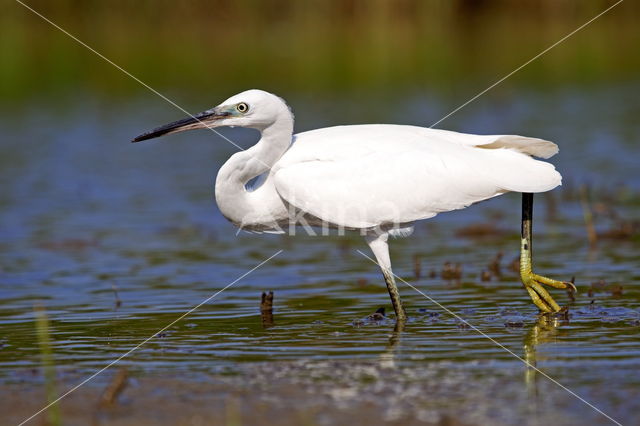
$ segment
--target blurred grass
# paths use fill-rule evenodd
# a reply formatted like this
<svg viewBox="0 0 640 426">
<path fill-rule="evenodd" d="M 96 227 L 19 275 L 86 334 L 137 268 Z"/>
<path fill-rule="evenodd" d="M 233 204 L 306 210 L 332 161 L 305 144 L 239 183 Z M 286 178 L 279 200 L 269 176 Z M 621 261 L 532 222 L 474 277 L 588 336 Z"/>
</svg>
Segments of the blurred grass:
<svg viewBox="0 0 640 426">
<path fill-rule="evenodd" d="M 36 330 L 40 351 L 42 368 L 44 372 L 45 386 L 45 390 L 47 398 L 47 403 L 51 404 L 57 399 L 56 388 L 56 371 L 51 342 L 48 317 L 45 310 L 42 306 L 38 305 L 34 307 L 36 322 Z M 62 425 L 59 407 L 56 403 L 47 409 L 47 424 L 54 426 Z"/>
<path fill-rule="evenodd" d="M 131 1 L 63 0 L 52 2 L 29 0 L 25 2 L 156 89 L 198 94 L 204 91 L 231 93 L 253 86 L 279 92 L 313 93 L 428 91 L 451 93 L 469 89 L 465 86 L 483 87 L 501 77 L 614 3 L 602 0 L 448 1 L 388 0 L 327 0 L 323 1 L 247 0 L 233 2 L 196 0 L 177 2 L 163 0 Z M 5 2 L 0 5 L 0 98 L 5 102 L 14 102 L 42 94 L 59 97 L 87 92 L 113 96 L 127 96 L 147 90 L 16 2 Z M 638 17 L 640 3 L 625 2 L 522 71 L 506 84 L 555 86 L 593 84 L 636 79 L 640 69 Z"/>
</svg>

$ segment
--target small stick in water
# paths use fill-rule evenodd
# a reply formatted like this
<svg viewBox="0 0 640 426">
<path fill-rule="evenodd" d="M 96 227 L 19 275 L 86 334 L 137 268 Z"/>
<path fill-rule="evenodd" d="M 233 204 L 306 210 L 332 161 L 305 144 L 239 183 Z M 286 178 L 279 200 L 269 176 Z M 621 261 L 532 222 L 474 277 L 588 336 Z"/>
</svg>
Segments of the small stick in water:
<svg viewBox="0 0 640 426">
<path fill-rule="evenodd" d="M 575 297 L 575 290 L 574 290 L 575 286 L 574 287 L 574 288 L 571 287 L 567 287 L 566 291 L 569 298 L 571 302 L 575 302 L 576 298 Z M 572 276 L 570 282 L 575 285 L 575 280 L 575 276 Z"/>
<path fill-rule="evenodd" d="M 116 285 L 113 282 L 112 285 L 112 289 L 114 293 L 115 299 L 115 307 L 116 309 L 120 307 L 122 304 L 122 302 L 120 298 L 119 297 Z"/>
<path fill-rule="evenodd" d="M 100 399 L 100 406 L 105 407 L 111 406 L 115 403 L 117 398 L 127 385 L 128 371 L 126 368 L 121 368 L 115 376 L 111 382 L 104 391 Z"/>
<path fill-rule="evenodd" d="M 270 327 L 274 325 L 273 314 L 273 299 L 274 295 L 272 291 L 267 292 L 269 293 L 263 292 L 261 298 L 260 312 L 261 310 L 262 323 L 264 328 Z"/>
</svg>

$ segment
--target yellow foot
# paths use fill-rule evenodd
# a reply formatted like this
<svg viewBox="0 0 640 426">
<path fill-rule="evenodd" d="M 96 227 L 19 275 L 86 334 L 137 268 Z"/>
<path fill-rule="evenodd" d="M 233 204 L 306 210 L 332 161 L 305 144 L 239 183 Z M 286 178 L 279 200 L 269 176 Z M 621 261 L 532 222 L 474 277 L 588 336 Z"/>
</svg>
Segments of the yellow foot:
<svg viewBox="0 0 640 426">
<path fill-rule="evenodd" d="M 559 281 L 538 275 L 530 271 L 529 272 L 521 273 L 521 279 L 523 284 L 535 305 L 543 312 L 548 313 L 559 312 L 561 308 L 543 286 L 544 285 L 556 288 L 563 289 L 569 288 L 574 292 L 578 291 L 572 282 Z"/>
</svg>

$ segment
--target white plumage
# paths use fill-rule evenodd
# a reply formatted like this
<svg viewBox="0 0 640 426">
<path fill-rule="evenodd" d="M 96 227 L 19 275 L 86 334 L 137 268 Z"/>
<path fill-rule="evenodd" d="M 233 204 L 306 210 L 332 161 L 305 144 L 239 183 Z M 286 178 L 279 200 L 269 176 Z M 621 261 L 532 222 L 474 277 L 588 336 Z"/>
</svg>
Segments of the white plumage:
<svg viewBox="0 0 640 426">
<path fill-rule="evenodd" d="M 354 125 L 333 127 L 305 132 L 294 136 L 292 146 L 273 166 L 265 185 L 273 184 L 279 196 L 296 207 L 334 225 L 352 228 L 368 228 L 384 225 L 403 224 L 432 217 L 438 213 L 459 209 L 509 191 L 528 192 L 548 191 L 561 183 L 561 177 L 551 164 L 532 159 L 528 154 L 551 155 L 558 150 L 551 142 L 517 136 L 479 136 L 411 126 L 391 125 Z"/>
<path fill-rule="evenodd" d="M 261 140 L 251 148 L 233 155 L 221 168 L 216 179 L 216 201 L 224 216 L 243 230 L 261 232 L 282 232 L 299 221 L 309 224 L 361 230 L 382 268 L 393 300 L 391 271 L 387 243 L 388 234 L 403 235 L 410 233 L 413 221 L 432 217 L 439 213 L 459 209 L 510 191 L 533 193 L 551 190 L 561 184 L 561 176 L 552 165 L 531 157 L 549 158 L 559 150 L 555 144 L 540 139 L 511 135 L 474 135 L 412 126 L 379 124 L 339 126 L 313 130 L 293 135 L 293 114 L 281 98 L 260 90 L 248 90 L 230 98 L 219 106 L 190 118 L 166 125 L 138 137 L 134 142 L 170 133 L 201 127 L 238 126 L 257 128 L 261 133 Z"/>
</svg>

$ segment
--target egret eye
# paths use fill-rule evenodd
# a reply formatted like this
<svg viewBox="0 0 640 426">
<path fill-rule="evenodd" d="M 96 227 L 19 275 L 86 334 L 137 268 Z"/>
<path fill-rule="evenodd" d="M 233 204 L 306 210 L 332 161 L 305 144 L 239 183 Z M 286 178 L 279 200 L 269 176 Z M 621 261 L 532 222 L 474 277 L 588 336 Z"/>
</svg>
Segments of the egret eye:
<svg viewBox="0 0 640 426">
<path fill-rule="evenodd" d="M 241 113 L 246 113 L 249 109 L 249 105 L 243 102 L 244 103 L 239 103 L 236 107 L 237 111 L 238 111 Z"/>
</svg>

